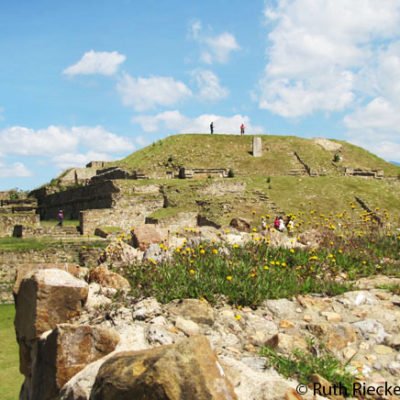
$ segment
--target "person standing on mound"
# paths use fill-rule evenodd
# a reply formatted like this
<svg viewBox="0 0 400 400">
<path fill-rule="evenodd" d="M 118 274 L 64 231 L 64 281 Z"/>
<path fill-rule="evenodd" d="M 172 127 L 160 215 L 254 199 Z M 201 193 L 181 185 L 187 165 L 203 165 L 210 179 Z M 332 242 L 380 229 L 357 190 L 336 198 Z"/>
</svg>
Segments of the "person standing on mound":
<svg viewBox="0 0 400 400">
<path fill-rule="evenodd" d="M 245 125 L 242 123 L 240 127 L 240 134 L 243 135 L 245 134 Z"/>
<path fill-rule="evenodd" d="M 210 124 L 210 133 L 213 134 L 214 132 L 214 125 L 212 121 Z"/>
</svg>

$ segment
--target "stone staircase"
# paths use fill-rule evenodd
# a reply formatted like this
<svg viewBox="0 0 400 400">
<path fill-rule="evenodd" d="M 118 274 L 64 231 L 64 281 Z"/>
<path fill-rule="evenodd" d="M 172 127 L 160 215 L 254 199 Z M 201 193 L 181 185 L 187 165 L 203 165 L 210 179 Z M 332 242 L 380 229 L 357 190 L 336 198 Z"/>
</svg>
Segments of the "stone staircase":
<svg viewBox="0 0 400 400">
<path fill-rule="evenodd" d="M 257 196 L 260 202 L 274 215 L 284 215 L 285 213 L 282 209 L 278 208 L 277 204 L 270 199 L 268 195 L 261 191 L 257 190 L 256 189 L 253 193 Z"/>
<path fill-rule="evenodd" d="M 297 154 L 298 153 L 293 153 L 291 152 L 287 155 L 292 156 L 294 168 L 293 168 L 289 171 L 288 175 L 293 176 L 307 176 L 309 175 L 309 171 L 306 166 L 301 160 Z"/>
<path fill-rule="evenodd" d="M 14 236 L 19 237 L 50 237 L 56 239 L 81 239 L 82 237 L 78 226 L 61 226 L 53 225 L 55 226 L 50 226 L 28 227 L 22 226 L 20 230 L 14 232 Z"/>
</svg>

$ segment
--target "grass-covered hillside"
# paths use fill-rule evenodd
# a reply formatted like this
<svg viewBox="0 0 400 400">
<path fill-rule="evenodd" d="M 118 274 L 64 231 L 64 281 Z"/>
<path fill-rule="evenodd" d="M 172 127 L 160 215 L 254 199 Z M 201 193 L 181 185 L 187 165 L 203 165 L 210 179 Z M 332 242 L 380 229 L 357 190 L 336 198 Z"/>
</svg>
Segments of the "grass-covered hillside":
<svg viewBox="0 0 400 400">
<path fill-rule="evenodd" d="M 309 225 L 316 215 L 331 215 L 355 211 L 361 213 L 365 211 L 357 200 L 359 198 L 380 217 L 393 220 L 393 224 L 399 224 L 400 212 L 400 167 L 385 161 L 361 148 L 342 141 L 319 139 L 307 139 L 291 136 L 279 136 L 261 135 L 263 152 L 261 157 L 253 157 L 252 152 L 253 136 L 196 134 L 183 134 L 168 137 L 130 155 L 124 159 L 110 163 L 125 169 L 141 171 L 151 179 L 137 180 L 119 180 L 117 184 L 121 191 L 121 197 L 137 197 L 138 204 L 145 198 L 150 201 L 164 195 L 165 205 L 148 216 L 162 221 L 167 225 L 183 212 L 195 212 L 221 225 L 227 225 L 234 217 L 245 217 L 255 223 L 268 214 L 272 218 L 278 214 L 294 214 Z M 209 178 L 203 175 L 202 179 L 167 179 L 167 172 L 172 172 L 176 176 L 179 167 L 192 168 L 223 168 L 231 171 L 232 178 Z M 383 170 L 385 180 L 344 175 L 345 167 L 356 169 Z M 145 195 L 134 187 L 152 185 L 157 189 Z"/>
<path fill-rule="evenodd" d="M 261 135 L 263 146 L 263 157 L 253 157 L 251 153 L 253 136 L 194 134 L 183 134 L 168 137 L 130 155 L 116 164 L 130 169 L 141 170 L 147 174 L 162 173 L 167 169 L 180 166 L 196 168 L 221 168 L 232 169 L 237 176 L 278 175 L 288 175 L 292 170 L 302 167 L 294 152 L 313 170 L 320 174 L 335 175 L 340 175 L 344 167 L 379 169 L 384 171 L 385 176 L 397 176 L 400 172 L 400 168 L 383 160 L 361 148 L 342 141 L 330 141 L 342 146 L 340 150 L 334 149 L 328 150 L 322 146 L 314 139 L 307 139 L 291 136 L 281 136 Z M 340 162 L 333 162 L 336 152 L 342 157 Z"/>
<path fill-rule="evenodd" d="M 278 214 L 293 214 L 309 225 L 319 221 L 320 215 L 331 216 L 345 212 L 349 213 L 353 219 L 358 219 L 365 211 L 357 201 L 356 197 L 363 200 L 368 207 L 384 220 L 388 219 L 387 212 L 393 224 L 400 224 L 400 181 L 394 180 L 382 180 L 351 177 L 327 176 L 315 177 L 276 176 L 266 177 L 242 177 L 213 179 L 175 180 L 153 180 L 141 181 L 140 184 L 159 184 L 168 200 L 168 206 L 155 211 L 151 216 L 158 219 L 173 218 L 181 212 L 197 212 L 215 222 L 222 225 L 227 225 L 233 217 L 243 217 L 257 224 L 262 216 L 267 216 L 270 221 Z M 125 181 L 126 186 L 137 185 L 136 181 Z"/>
</svg>

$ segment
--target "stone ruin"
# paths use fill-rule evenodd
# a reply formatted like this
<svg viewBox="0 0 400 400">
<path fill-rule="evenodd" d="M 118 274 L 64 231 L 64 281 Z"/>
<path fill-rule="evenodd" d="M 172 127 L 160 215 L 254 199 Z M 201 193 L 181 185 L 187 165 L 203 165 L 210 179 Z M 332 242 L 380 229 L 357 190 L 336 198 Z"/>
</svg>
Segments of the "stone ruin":
<svg viewBox="0 0 400 400">
<path fill-rule="evenodd" d="M 192 178 L 205 179 L 210 177 L 217 178 L 224 178 L 228 177 L 228 170 L 221 168 L 190 168 L 180 167 L 178 177 L 181 179 L 188 179 Z"/>
<path fill-rule="evenodd" d="M 380 179 L 384 178 L 384 172 L 383 170 L 371 169 L 363 168 L 365 169 L 359 168 L 354 168 L 346 167 L 344 172 L 345 176 L 356 176 L 363 177 Z"/>
<path fill-rule="evenodd" d="M 262 141 L 261 137 L 253 137 L 252 144 L 252 155 L 255 157 L 261 157 L 262 155 Z"/>
<path fill-rule="evenodd" d="M 12 236 L 16 227 L 26 225 L 35 227 L 39 226 L 40 222 L 39 216 L 36 212 L 37 208 L 37 200 L 33 198 L 21 199 L 7 199 L 3 198 L 0 202 L 0 237 L 5 236 Z"/>
</svg>

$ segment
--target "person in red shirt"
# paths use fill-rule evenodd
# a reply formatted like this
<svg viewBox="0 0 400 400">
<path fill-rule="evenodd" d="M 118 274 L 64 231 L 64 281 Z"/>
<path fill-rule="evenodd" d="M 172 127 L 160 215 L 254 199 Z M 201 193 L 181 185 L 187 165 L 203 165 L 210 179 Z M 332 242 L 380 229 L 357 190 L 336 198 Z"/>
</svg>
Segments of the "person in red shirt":
<svg viewBox="0 0 400 400">
<path fill-rule="evenodd" d="M 240 131 L 241 135 L 244 135 L 245 131 L 245 125 L 242 123 L 240 127 Z"/>
</svg>

